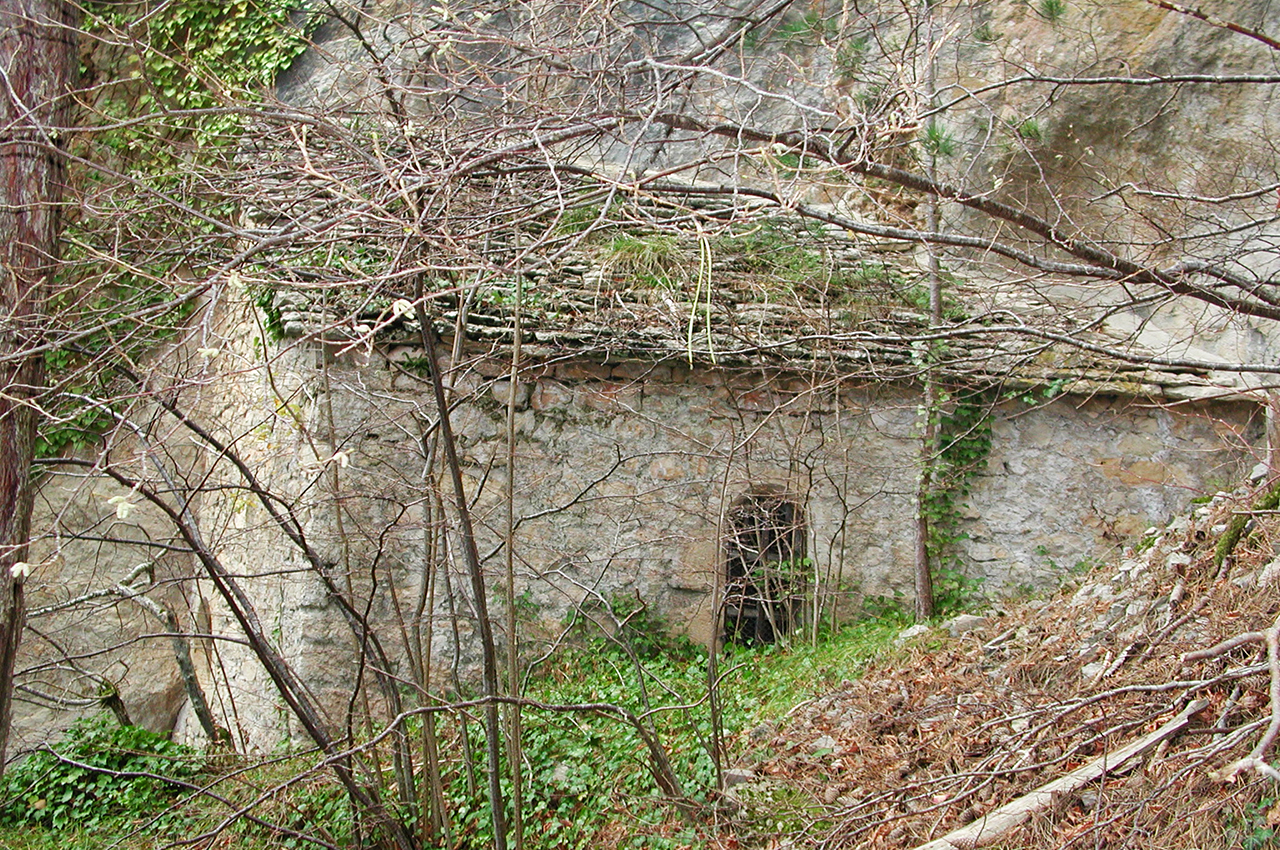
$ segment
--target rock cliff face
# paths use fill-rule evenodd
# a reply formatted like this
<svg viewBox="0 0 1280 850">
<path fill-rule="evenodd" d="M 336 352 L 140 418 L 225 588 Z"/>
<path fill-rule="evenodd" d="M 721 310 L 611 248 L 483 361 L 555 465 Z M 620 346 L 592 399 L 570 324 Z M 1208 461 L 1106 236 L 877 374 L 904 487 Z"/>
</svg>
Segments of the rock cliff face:
<svg viewBox="0 0 1280 850">
<path fill-rule="evenodd" d="M 939 361 L 956 405 L 981 408 L 982 456 L 960 475 L 947 530 L 951 555 L 990 590 L 1045 585 L 1250 469 L 1265 453 L 1262 383 L 1228 364 L 1273 360 L 1276 156 L 1271 140 L 1277 52 L 1249 33 L 1280 31 L 1280 12 L 1266 3 L 1229 3 L 1214 12 L 1243 33 L 1145 2 L 990 2 L 918 4 L 618 3 L 606 10 L 548 3 L 492 8 L 389 2 L 325 22 L 309 52 L 280 80 L 280 98 L 304 117 L 265 125 L 244 154 L 245 179 L 267 189 L 245 218 L 285 246 L 244 273 L 254 298 L 221 302 L 222 379 L 190 387 L 182 402 L 210 423 L 224 448 L 169 454 L 211 553 L 242 581 L 269 638 L 320 701 L 341 713 L 362 675 L 359 635 L 338 615 L 337 595 L 365 617 L 390 652 L 391 675 L 422 689 L 456 685 L 475 671 L 475 624 L 412 299 L 425 303 L 453 346 L 445 365 L 466 493 L 495 600 L 511 549 L 517 634 L 531 653 L 569 617 L 610 621 L 620 601 L 641 600 L 702 641 L 712 638 L 723 588 L 730 505 L 755 492 L 783 494 L 801 519 L 806 546 L 758 566 L 802 572 L 802 622 L 851 612 L 865 596 L 909 594 L 923 366 Z M 194 647 L 203 684 L 239 746 L 269 748 L 295 729 L 215 590 L 175 552 L 172 607 L 203 636 Z M 142 548 L 84 554 L 90 573 L 43 578 L 32 607 L 81 595 L 127 574 Z M 181 692 L 168 648 L 110 674 L 130 704 Z M 47 498 L 70 532 L 86 534 L 118 510 L 103 496 L 48 487 Z M 931 245 L 941 253 L 954 343 L 922 342 Z M 804 213 L 817 228 L 779 238 L 763 209 Z M 161 517 L 135 518 L 140 547 L 171 539 Z M 311 562 L 266 509 L 286 510 L 317 556 Z M 263 502 L 226 457 L 241 457 L 272 496 Z M 942 199 L 937 210 L 901 173 L 918 174 Z M 156 630 L 141 614 L 118 638 Z M 524 347 L 513 386 L 510 373 L 515 339 Z M 55 652 L 28 641 L 32 664 Z M 172 723 L 173 699 L 150 722 Z M 1241 299 L 1255 316 L 1219 307 Z"/>
<path fill-rule="evenodd" d="M 156 637 L 139 640 L 139 636 L 164 635 L 168 626 L 155 612 L 155 606 L 185 613 L 188 600 L 179 583 L 191 574 L 188 559 L 157 545 L 171 536 L 172 528 L 159 513 L 139 504 L 128 489 L 83 476 L 46 476 L 36 506 L 32 527 L 51 530 L 33 549 L 35 569 L 28 596 L 29 634 L 24 638 L 13 737 L 15 753 L 37 745 L 80 713 L 90 713 L 102 707 L 102 698 L 118 691 L 132 722 L 157 730 L 173 729 L 186 698 L 169 640 Z M 127 599 L 131 592 L 149 597 L 145 605 Z"/>
<path fill-rule="evenodd" d="M 939 212 L 945 232 L 1000 242 L 1039 258 L 1030 268 L 996 252 L 953 245 L 943 263 L 960 280 L 982 285 L 984 307 L 1008 307 L 1025 316 L 1129 303 L 1143 288 L 1119 275 L 1092 278 L 1054 272 L 1077 259 L 1058 249 L 1072 239 L 1182 279 L 1206 267 L 1235 276 L 1228 289 L 1266 282 L 1275 268 L 1275 94 L 1276 52 L 1265 40 L 1280 22 L 1270 4 L 1248 0 L 1217 4 L 1208 22 L 1145 0 L 1024 2 L 1011 0 L 933 4 L 927 17 L 912 3 L 760 3 L 743 1 L 616 5 L 604 19 L 549 3 L 501 11 L 387 2 L 370 14 L 357 39 L 339 20 L 322 26 L 314 49 L 281 79 L 280 95 L 292 104 L 326 113 L 386 114 L 388 92 L 399 92 L 413 133 L 447 150 L 453 137 L 429 135 L 449 123 L 476 152 L 489 141 L 515 150 L 533 126 L 626 118 L 621 125 L 547 156 L 657 186 L 657 174 L 692 183 L 766 190 L 783 205 L 811 204 L 856 223 L 911 230 L 925 225 L 921 196 L 878 177 L 850 177 L 862 159 L 937 179 L 951 188 Z M 1233 321 L 1203 306 L 1208 297 L 1190 301 L 1147 299 L 1103 320 L 1088 313 L 1112 339 L 1207 361 L 1272 361 L 1273 322 Z M 489 69 L 499 51 L 483 34 L 489 30 L 518 41 L 542 88 L 512 92 L 526 80 L 517 70 L 475 87 L 460 68 Z M 993 216 L 956 198 L 999 200 L 1057 230 L 1051 238 L 1023 228 L 1018 219 Z M 657 91 L 645 77 L 676 67 L 688 73 Z M 491 133 L 490 110 L 510 115 L 511 134 Z M 839 151 L 848 162 L 833 167 L 816 154 Z"/>
<path fill-rule="evenodd" d="M 1061 19 L 1048 20 L 1039 3 L 980 3 L 992 41 L 982 48 L 958 49 L 956 64 L 947 66 L 957 98 L 1003 79 L 1017 81 L 980 96 L 955 122 L 961 139 L 962 170 L 987 171 L 987 187 L 1002 197 L 1061 224 L 1067 234 L 1117 246 L 1146 263 L 1192 268 L 1198 263 L 1214 263 L 1264 289 L 1275 271 L 1276 127 L 1276 50 L 1263 41 L 1280 26 L 1276 8 L 1260 1 L 1214 4 L 1213 24 L 1140 0 L 1114 3 L 1065 3 Z M 1275 322 L 1235 322 L 1185 302 L 1130 310 L 1108 320 L 1108 331 L 1121 338 L 1134 334 L 1153 349 L 1245 361 L 1275 360 Z M 993 146 L 987 128 L 1002 125 L 1016 129 L 1018 138 Z M 1100 82 L 1080 87 L 1069 82 L 1082 79 L 1142 79 L 1142 85 Z M 961 215 L 957 227 L 980 227 L 973 215 Z M 1095 290 L 1085 297 L 1122 298 Z M 1232 28 L 1261 35 L 1255 39 Z"/>
</svg>

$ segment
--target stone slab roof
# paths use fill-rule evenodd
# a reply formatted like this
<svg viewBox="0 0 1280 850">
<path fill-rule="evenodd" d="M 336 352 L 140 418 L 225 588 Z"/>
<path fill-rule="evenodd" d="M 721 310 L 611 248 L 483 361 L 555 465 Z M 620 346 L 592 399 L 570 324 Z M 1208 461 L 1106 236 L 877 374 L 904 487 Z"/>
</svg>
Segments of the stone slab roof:
<svg viewBox="0 0 1280 850">
<path fill-rule="evenodd" d="M 991 323 L 956 319 L 930 332 L 924 311 L 882 292 L 875 298 L 835 290 L 828 284 L 839 277 L 839 264 L 808 286 L 762 285 L 758 274 L 727 264 L 715 270 L 715 285 L 636 283 L 633 276 L 618 275 L 585 252 L 575 252 L 554 266 L 539 267 L 526 274 L 521 324 L 522 355 L 531 362 L 586 358 L 602 363 L 679 361 L 705 368 L 767 368 L 852 381 L 910 380 L 922 374 L 928 338 L 944 337 L 937 360 L 949 379 L 978 385 L 997 385 L 1012 390 L 1052 386 L 1055 392 L 1128 396 L 1167 401 L 1253 398 L 1238 374 L 1127 363 L 1037 337 L 996 330 Z M 416 346 L 419 341 L 417 321 L 385 299 L 351 310 L 337 310 L 301 286 L 280 289 L 274 300 L 285 336 L 320 340 L 340 345 Z M 468 351 L 506 355 L 515 337 L 516 315 L 510 288 L 484 287 L 463 292 L 445 290 L 429 298 L 439 333 L 450 340 L 461 330 Z M 908 291 L 924 286 L 925 276 L 907 257 L 845 248 L 844 262 L 876 267 Z M 1120 346 L 1124 342 L 1096 331 L 1087 338 L 1097 346 Z"/>
</svg>

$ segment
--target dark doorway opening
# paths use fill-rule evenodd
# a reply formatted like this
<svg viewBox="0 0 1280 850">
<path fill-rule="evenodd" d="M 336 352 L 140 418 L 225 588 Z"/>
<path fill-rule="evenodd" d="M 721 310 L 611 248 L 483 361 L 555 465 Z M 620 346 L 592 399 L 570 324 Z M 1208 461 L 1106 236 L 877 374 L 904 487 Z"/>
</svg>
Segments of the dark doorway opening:
<svg viewBox="0 0 1280 850">
<path fill-rule="evenodd" d="M 806 532 L 802 510 L 797 501 L 779 488 L 759 486 L 734 502 L 726 516 L 725 563 L 725 594 L 723 612 L 724 641 L 743 645 L 773 643 L 791 630 L 799 617 L 809 564 L 806 554 Z"/>
</svg>

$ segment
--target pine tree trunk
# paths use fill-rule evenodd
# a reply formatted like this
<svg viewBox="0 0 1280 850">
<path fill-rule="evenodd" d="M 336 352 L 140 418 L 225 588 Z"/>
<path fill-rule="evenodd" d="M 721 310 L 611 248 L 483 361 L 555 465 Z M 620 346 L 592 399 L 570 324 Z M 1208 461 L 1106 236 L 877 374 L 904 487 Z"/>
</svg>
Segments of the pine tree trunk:
<svg viewBox="0 0 1280 850">
<path fill-rule="evenodd" d="M 915 600 L 914 612 L 917 623 L 927 620 L 935 614 L 935 597 L 933 583 L 933 566 L 929 553 L 930 519 L 927 508 L 935 487 L 934 472 L 941 446 L 938 420 L 941 402 L 935 355 L 937 343 L 929 343 L 923 374 L 923 416 L 917 485 L 914 570 Z M 937 246 L 930 242 L 925 242 L 928 260 L 929 318 L 931 330 L 940 327 L 942 322 L 942 275 Z M 932 106 L 936 98 L 935 30 L 931 2 L 926 2 L 923 8 L 922 26 L 925 36 L 925 103 Z M 931 197 L 925 202 L 926 228 L 929 233 L 939 233 L 941 219 L 937 200 Z M 930 179 L 937 179 L 937 151 L 928 151 L 926 165 Z"/>
<path fill-rule="evenodd" d="M 25 561 L 33 496 L 30 468 L 34 452 L 37 403 L 44 384 L 43 355 L 28 354 L 42 339 L 47 294 L 58 259 L 58 235 L 66 166 L 62 148 L 71 102 L 69 94 L 79 66 L 76 48 L 77 6 L 57 0 L 0 0 L 0 68 L 5 73 L 0 89 L 0 774 L 3 770 L 9 735 L 14 665 L 24 619 L 20 596 L 24 571 L 12 569 L 15 563 Z"/>
</svg>

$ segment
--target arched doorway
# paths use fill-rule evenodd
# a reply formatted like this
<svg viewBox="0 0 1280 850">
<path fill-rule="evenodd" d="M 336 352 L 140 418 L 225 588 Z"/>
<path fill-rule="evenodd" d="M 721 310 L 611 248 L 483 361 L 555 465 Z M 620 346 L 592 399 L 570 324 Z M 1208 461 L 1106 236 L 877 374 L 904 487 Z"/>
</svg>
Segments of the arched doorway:
<svg viewBox="0 0 1280 850">
<path fill-rule="evenodd" d="M 809 570 L 806 554 L 806 532 L 803 512 L 797 500 L 778 487 L 764 486 L 754 488 L 733 503 L 726 516 L 725 557 L 725 594 L 723 608 L 723 635 L 725 641 L 741 644 L 772 643 L 790 631 L 800 614 L 800 605 Z"/>
</svg>

